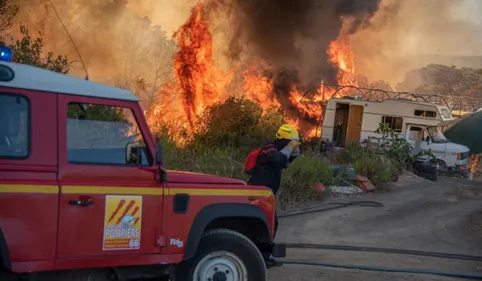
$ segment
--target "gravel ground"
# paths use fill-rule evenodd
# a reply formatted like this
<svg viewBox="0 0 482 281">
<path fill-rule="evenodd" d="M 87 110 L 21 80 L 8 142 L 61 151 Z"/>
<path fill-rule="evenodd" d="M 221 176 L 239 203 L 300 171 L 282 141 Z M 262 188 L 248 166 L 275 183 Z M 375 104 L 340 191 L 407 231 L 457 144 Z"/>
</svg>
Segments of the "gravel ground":
<svg viewBox="0 0 482 281">
<path fill-rule="evenodd" d="M 316 243 L 396 248 L 475 255 L 482 255 L 482 183 L 457 179 L 441 178 L 435 183 L 412 176 L 403 176 L 399 182 L 382 192 L 335 200 L 371 200 L 383 203 L 385 208 L 350 207 L 319 213 L 281 219 L 277 241 L 284 242 Z M 288 249 L 288 259 L 328 262 L 332 263 L 404 268 L 412 268 L 482 274 L 482 262 L 474 262 L 401 255 L 376 253 L 320 250 L 292 250 Z M 418 275 L 395 273 L 387 273 L 317 267 L 286 265 L 280 268 L 269 269 L 269 280 L 274 281 L 343 280 L 366 281 L 387 280 L 460 280 L 455 278 L 450 278 L 428 275 Z"/>
</svg>

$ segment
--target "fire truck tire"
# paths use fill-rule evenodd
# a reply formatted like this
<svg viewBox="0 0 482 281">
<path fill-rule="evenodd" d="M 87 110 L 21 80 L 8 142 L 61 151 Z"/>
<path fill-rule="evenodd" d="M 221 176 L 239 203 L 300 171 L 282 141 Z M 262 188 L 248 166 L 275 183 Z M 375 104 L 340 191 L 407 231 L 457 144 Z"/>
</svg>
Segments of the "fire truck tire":
<svg viewBox="0 0 482 281">
<path fill-rule="evenodd" d="M 263 281 L 267 281 L 267 272 L 265 263 L 261 253 L 254 243 L 248 238 L 240 233 L 226 229 L 217 229 L 208 231 L 204 234 L 194 257 L 176 266 L 173 278 L 173 281 L 221 280 L 240 281 L 252 280 Z"/>
<path fill-rule="evenodd" d="M 11 272 L 12 269 L 11 266 L 9 251 L 6 239 L 3 233 L 2 229 L 0 229 L 0 272 L 2 271 Z"/>
</svg>

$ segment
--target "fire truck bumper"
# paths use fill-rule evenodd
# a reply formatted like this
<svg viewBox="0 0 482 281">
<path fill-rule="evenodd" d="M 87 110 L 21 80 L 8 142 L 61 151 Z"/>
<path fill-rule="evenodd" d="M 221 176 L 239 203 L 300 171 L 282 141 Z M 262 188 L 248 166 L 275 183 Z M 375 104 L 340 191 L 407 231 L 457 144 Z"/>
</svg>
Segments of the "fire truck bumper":
<svg viewBox="0 0 482 281">
<path fill-rule="evenodd" d="M 274 243 L 276 244 L 273 244 L 272 252 L 272 256 L 275 258 L 281 258 L 286 257 L 286 244 L 281 244 L 283 243 L 278 244 Z"/>
</svg>

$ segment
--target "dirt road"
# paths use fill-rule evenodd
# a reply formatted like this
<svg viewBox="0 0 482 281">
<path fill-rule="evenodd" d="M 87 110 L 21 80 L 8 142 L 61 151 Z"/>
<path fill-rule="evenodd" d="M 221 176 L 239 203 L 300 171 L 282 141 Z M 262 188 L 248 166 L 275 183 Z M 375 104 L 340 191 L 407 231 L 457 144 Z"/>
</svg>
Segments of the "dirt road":
<svg viewBox="0 0 482 281">
<path fill-rule="evenodd" d="M 345 244 L 363 246 L 400 248 L 418 250 L 444 252 L 482 256 L 482 184 L 440 177 L 438 182 L 431 182 L 414 177 L 403 177 L 401 181 L 384 192 L 342 199 L 337 200 L 372 200 L 384 203 L 385 208 L 351 207 L 319 213 L 281 219 L 277 241 L 308 243 Z M 288 258 L 297 260 L 320 261 L 335 263 L 404 268 L 428 269 L 482 274 L 482 263 L 401 255 L 319 250 L 288 250 Z M 427 275 L 417 275 L 394 273 L 387 273 L 288 265 L 279 268 L 269 269 L 269 281 L 306 281 L 318 280 L 342 281 L 352 280 L 357 281 L 372 280 L 460 280 L 453 278 L 449 278 Z"/>
</svg>

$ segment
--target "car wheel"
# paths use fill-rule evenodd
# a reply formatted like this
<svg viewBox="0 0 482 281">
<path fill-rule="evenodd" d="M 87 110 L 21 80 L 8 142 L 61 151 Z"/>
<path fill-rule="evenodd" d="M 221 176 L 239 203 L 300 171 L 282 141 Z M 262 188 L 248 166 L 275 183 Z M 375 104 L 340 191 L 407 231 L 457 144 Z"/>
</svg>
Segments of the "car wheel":
<svg viewBox="0 0 482 281">
<path fill-rule="evenodd" d="M 437 160 L 437 168 L 440 170 L 448 170 L 447 163 L 446 165 L 445 161 L 438 159 Z"/>
<path fill-rule="evenodd" d="M 267 273 L 264 260 L 259 250 L 251 240 L 245 236 L 237 232 L 226 229 L 218 229 L 209 231 L 204 234 L 196 253 L 193 258 L 176 266 L 174 277 L 174 281 L 245 281 L 249 280 L 262 281 L 267 281 Z"/>
</svg>

